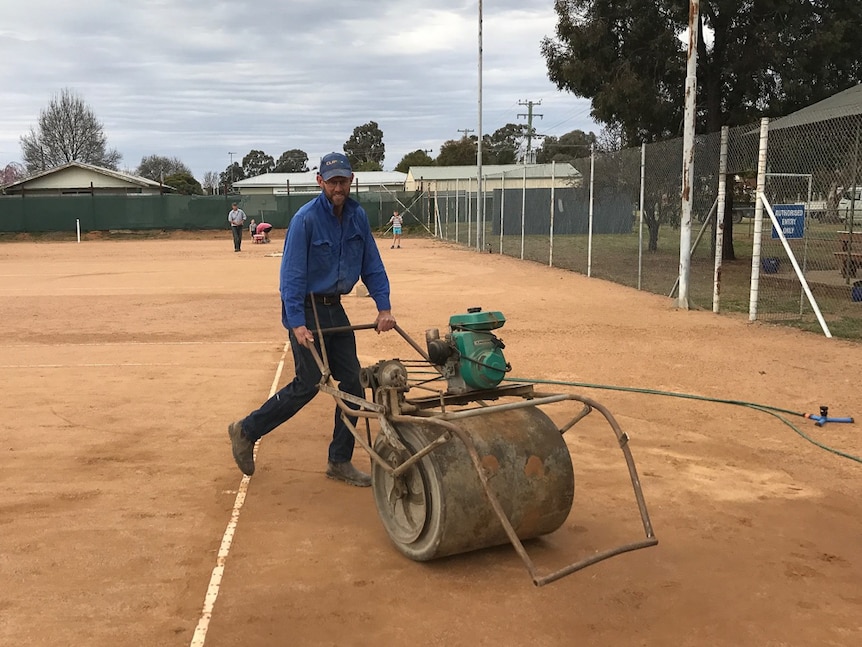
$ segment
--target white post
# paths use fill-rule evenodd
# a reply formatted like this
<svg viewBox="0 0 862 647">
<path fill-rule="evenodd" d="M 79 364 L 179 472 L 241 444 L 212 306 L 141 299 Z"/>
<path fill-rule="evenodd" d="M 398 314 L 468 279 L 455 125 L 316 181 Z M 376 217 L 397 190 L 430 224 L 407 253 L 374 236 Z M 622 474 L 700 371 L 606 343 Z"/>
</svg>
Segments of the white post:
<svg viewBox="0 0 862 647">
<path fill-rule="evenodd" d="M 763 218 L 763 203 L 760 197 L 765 193 L 766 167 L 769 119 L 764 117 L 761 122 L 758 160 L 757 183 L 757 198 L 755 204 L 754 226 L 750 290 L 749 307 L 749 321 L 755 321 L 757 317 L 757 311 L 759 288 L 760 259 L 762 240 Z"/>
<path fill-rule="evenodd" d="M 689 0 L 689 30 L 685 92 L 685 103 L 683 145 L 683 157 L 681 202 L 679 282 L 678 307 L 687 310 L 689 306 L 689 285 L 691 265 L 691 227 L 693 194 L 695 122 L 697 79 L 697 54 L 699 11 L 699 0 Z"/>
<path fill-rule="evenodd" d="M 81 241 L 80 219 L 76 219 L 76 220 L 77 242 L 80 243 Z"/>
<path fill-rule="evenodd" d="M 551 162 L 552 167 L 550 197 L 549 248 L 549 266 L 553 266 L 554 229 L 555 201 L 555 161 Z"/>
<path fill-rule="evenodd" d="M 455 183 L 455 242 L 458 243 L 459 227 L 459 180 L 460 179 L 456 178 Z"/>
<path fill-rule="evenodd" d="M 590 182 L 589 205 L 588 230 L 588 248 L 587 271 L 587 277 L 591 276 L 592 239 L 594 214 L 594 173 L 595 151 L 595 146 L 591 142 L 590 149 Z"/>
<path fill-rule="evenodd" d="M 501 203 L 500 224 L 499 247 L 499 253 L 502 254 L 503 252 L 503 230 L 504 224 L 505 202 L 505 171 L 501 177 Z"/>
<path fill-rule="evenodd" d="M 644 210 L 645 206 L 645 172 L 646 150 L 646 145 L 644 142 L 641 147 L 641 162 L 640 185 L 639 219 L 638 246 L 638 291 L 642 288 L 643 244 Z"/>
<path fill-rule="evenodd" d="M 523 171 L 522 200 L 521 215 L 521 236 L 520 259 L 524 260 L 525 244 L 525 210 L 526 198 L 527 176 L 527 168 L 524 164 Z"/>
<path fill-rule="evenodd" d="M 721 132 L 719 166 L 719 177 L 716 216 L 716 228 L 714 268 L 713 310 L 716 314 L 720 312 L 720 304 L 721 276 L 724 230 L 724 215 L 726 207 L 726 202 L 725 198 L 726 192 L 727 158 L 729 132 L 729 126 L 723 126 Z"/>
</svg>

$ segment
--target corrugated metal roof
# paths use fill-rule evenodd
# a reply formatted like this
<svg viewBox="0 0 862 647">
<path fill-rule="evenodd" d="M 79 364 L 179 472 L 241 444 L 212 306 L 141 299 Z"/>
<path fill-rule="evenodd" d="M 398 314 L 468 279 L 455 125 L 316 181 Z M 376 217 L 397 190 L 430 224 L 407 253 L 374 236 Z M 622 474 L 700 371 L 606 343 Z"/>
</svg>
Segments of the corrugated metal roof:
<svg viewBox="0 0 862 647">
<path fill-rule="evenodd" d="M 253 188 L 284 187 L 288 185 L 293 187 L 306 186 L 312 186 L 317 187 L 316 170 L 300 173 L 268 173 L 234 182 L 233 185 L 238 188 Z M 403 184 L 407 177 L 406 173 L 379 171 L 358 171 L 354 173 L 355 179 L 360 185 Z"/>
<path fill-rule="evenodd" d="M 568 163 L 557 163 L 555 164 L 543 164 L 525 165 L 521 164 L 499 165 L 483 165 L 482 172 L 484 177 L 499 176 L 503 175 L 523 177 L 525 169 L 528 178 L 570 177 L 581 177 L 581 173 Z M 423 180 L 461 180 L 476 179 L 478 166 L 421 166 L 411 167 L 408 174 L 413 181 Z"/>
<path fill-rule="evenodd" d="M 829 97 L 784 117 L 772 121 L 769 126 L 770 130 L 806 125 L 836 118 L 852 116 L 862 114 L 862 83 Z"/>
<path fill-rule="evenodd" d="M 124 181 L 137 186 L 144 186 L 152 188 L 158 188 L 162 186 L 159 182 L 152 181 L 150 179 L 113 170 L 77 161 L 73 161 L 63 165 L 35 173 L 16 182 L 3 186 L 4 190 L 25 185 L 33 180 L 57 173 L 67 169 L 76 167 L 94 172 L 103 175 Z M 165 185 L 165 190 L 174 190 L 174 189 Z"/>
</svg>

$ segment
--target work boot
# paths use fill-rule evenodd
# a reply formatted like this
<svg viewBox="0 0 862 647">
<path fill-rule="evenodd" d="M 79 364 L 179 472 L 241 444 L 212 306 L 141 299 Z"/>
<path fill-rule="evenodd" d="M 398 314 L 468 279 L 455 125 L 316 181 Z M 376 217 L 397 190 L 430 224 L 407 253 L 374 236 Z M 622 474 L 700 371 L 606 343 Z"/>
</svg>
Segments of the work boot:
<svg viewBox="0 0 862 647">
<path fill-rule="evenodd" d="M 254 458 L 254 442 L 250 440 L 243 434 L 241 421 L 235 421 L 229 425 L 228 432 L 231 440 L 233 456 L 237 465 L 245 475 L 250 476 L 254 473 L 255 469 Z"/>
<path fill-rule="evenodd" d="M 335 480 L 339 480 L 358 487 L 369 487 L 371 484 L 371 476 L 355 468 L 350 461 L 337 463 L 329 461 L 326 473 L 327 477 Z"/>
</svg>

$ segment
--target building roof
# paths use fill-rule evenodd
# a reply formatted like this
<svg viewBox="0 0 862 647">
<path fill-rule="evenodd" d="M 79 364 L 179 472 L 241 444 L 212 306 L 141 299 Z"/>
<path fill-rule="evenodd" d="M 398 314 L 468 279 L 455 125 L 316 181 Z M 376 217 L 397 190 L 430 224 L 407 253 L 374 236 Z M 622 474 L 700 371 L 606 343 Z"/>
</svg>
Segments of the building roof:
<svg viewBox="0 0 862 647">
<path fill-rule="evenodd" d="M 293 187 L 310 186 L 317 187 L 317 171 L 310 171 L 299 173 L 268 173 L 234 182 L 233 186 L 237 188 L 257 188 L 284 187 L 289 186 Z M 360 185 L 403 184 L 407 176 L 405 173 L 397 172 L 373 171 L 355 171 L 355 179 Z"/>
<path fill-rule="evenodd" d="M 769 126 L 770 130 L 805 125 L 842 117 L 854 116 L 862 113 L 862 84 L 858 84 L 818 102 L 801 109 L 784 117 L 772 121 Z"/>
<path fill-rule="evenodd" d="M 581 177 L 581 173 L 569 163 L 556 163 L 554 164 L 533 164 L 483 165 L 482 172 L 484 177 L 500 176 L 505 175 L 511 177 L 522 177 L 525 171 L 528 178 L 549 178 L 553 175 L 557 177 Z M 414 181 L 423 180 L 460 180 L 477 179 L 477 165 L 470 166 L 415 166 L 409 168 L 409 176 Z"/>
<path fill-rule="evenodd" d="M 77 161 L 73 161 L 60 166 L 34 173 L 16 182 L 1 187 L 5 190 L 17 188 L 27 188 L 26 185 L 41 178 L 56 174 L 71 168 L 78 168 L 128 183 L 135 186 L 151 188 L 159 188 L 163 187 L 165 191 L 173 191 L 173 188 L 143 177 L 138 176 Z M 82 188 L 80 187 L 68 187 L 71 188 Z"/>
</svg>

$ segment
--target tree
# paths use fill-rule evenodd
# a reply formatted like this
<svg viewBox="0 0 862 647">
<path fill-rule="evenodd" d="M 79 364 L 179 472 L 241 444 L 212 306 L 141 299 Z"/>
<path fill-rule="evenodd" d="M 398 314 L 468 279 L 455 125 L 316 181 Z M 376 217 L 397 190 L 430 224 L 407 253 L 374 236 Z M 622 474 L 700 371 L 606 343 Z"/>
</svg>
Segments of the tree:
<svg viewBox="0 0 862 647">
<path fill-rule="evenodd" d="M 165 177 L 164 184 L 171 187 L 175 188 L 177 192 L 183 195 L 201 195 L 204 193 L 200 183 L 189 173 L 183 172 L 179 172 Z"/>
<path fill-rule="evenodd" d="M 185 174 L 192 175 L 191 170 L 181 161 L 175 157 L 171 158 L 157 155 L 150 155 L 142 158 L 140 163 L 135 173 L 138 176 L 147 178 L 154 181 L 164 181 L 163 178 L 177 174 Z"/>
<path fill-rule="evenodd" d="M 508 123 L 491 134 L 483 136 L 483 163 L 494 164 L 512 164 L 518 161 L 522 141 L 526 136 L 528 128 L 526 125 Z"/>
<path fill-rule="evenodd" d="M 358 169 L 363 162 L 375 162 L 380 169 L 385 156 L 385 146 L 383 142 L 383 134 L 376 122 L 370 121 L 364 125 L 354 128 L 353 133 L 343 145 L 343 150 L 355 170 L 370 170 L 368 169 Z"/>
<path fill-rule="evenodd" d="M 115 149 L 108 150 L 106 137 L 102 125 L 87 104 L 67 88 L 53 97 L 47 108 L 41 110 L 37 127 L 31 128 L 29 133 L 20 137 L 24 162 L 28 171 L 32 172 L 52 168 L 76 161 L 116 170 L 122 157 Z"/>
<path fill-rule="evenodd" d="M 862 76 L 862 31 L 849 26 L 862 24 L 862 4 L 852 0 L 755 0 L 741 3 L 737 0 L 711 0 L 701 2 L 699 33 L 711 35 L 698 41 L 697 125 L 700 131 L 715 132 L 723 125 L 735 126 L 753 123 L 761 116 L 783 115 L 827 97 L 858 82 Z M 682 0 L 559 0 L 554 4 L 558 19 L 555 39 L 545 38 L 541 45 L 551 79 L 559 88 L 592 100 L 592 117 L 606 125 L 621 125 L 624 145 L 631 146 L 682 135 L 687 43 L 677 37 L 687 30 L 689 3 Z"/>
<path fill-rule="evenodd" d="M 18 181 L 26 176 L 26 171 L 22 165 L 16 162 L 11 162 L 1 169 L 0 170 L 0 186 L 11 184 Z"/>
<path fill-rule="evenodd" d="M 242 165 L 245 178 L 255 177 L 263 174 L 272 172 L 275 167 L 275 162 L 273 158 L 262 151 L 258 150 L 251 150 L 248 154 L 243 157 Z"/>
<path fill-rule="evenodd" d="M 449 166 L 468 165 L 475 166 L 477 163 L 477 137 L 473 136 L 469 137 L 463 137 L 458 140 L 447 140 L 441 147 L 436 162 L 438 166 Z"/>
<path fill-rule="evenodd" d="M 537 163 L 564 162 L 572 162 L 578 159 L 582 159 L 590 155 L 590 145 L 596 143 L 596 135 L 579 130 L 575 130 L 558 137 L 546 136 L 537 156 Z"/>
<path fill-rule="evenodd" d="M 233 183 L 240 180 L 246 179 L 243 168 L 238 162 L 234 162 L 233 165 L 228 165 L 224 172 L 219 174 L 219 186 L 226 186 L 232 188 Z"/>
<path fill-rule="evenodd" d="M 309 169 L 307 165 L 308 160 L 308 156 L 306 152 L 299 149 L 292 149 L 282 153 L 275 165 L 274 172 L 279 173 L 286 173 L 307 172 Z"/>
<path fill-rule="evenodd" d="M 210 194 L 214 195 L 218 192 L 219 180 L 218 173 L 213 171 L 208 171 L 204 173 L 202 187 Z"/>
<path fill-rule="evenodd" d="M 406 154 L 398 164 L 396 165 L 394 170 L 399 172 L 408 173 L 410 166 L 431 166 L 435 164 L 434 160 L 422 149 L 418 149 Z"/>
</svg>

